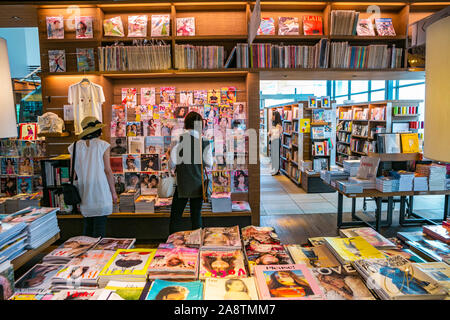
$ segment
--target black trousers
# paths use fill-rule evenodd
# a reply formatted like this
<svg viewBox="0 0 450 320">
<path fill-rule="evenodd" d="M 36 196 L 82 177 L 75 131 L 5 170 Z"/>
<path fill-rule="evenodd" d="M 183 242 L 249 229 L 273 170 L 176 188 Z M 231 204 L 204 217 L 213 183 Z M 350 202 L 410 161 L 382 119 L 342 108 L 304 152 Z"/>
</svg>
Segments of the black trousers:
<svg viewBox="0 0 450 320">
<path fill-rule="evenodd" d="M 201 215 L 202 201 L 202 197 L 196 198 L 179 198 L 177 187 L 174 192 L 171 209 L 169 228 L 169 233 L 171 234 L 175 232 L 182 231 L 185 229 L 182 224 L 182 215 L 186 206 L 188 201 L 190 202 L 190 213 L 192 228 L 194 230 L 202 227 L 202 219 Z"/>
<path fill-rule="evenodd" d="M 98 237 L 105 237 L 106 233 L 106 228 L 107 216 L 99 216 L 95 217 L 85 217 L 84 220 L 84 229 L 83 234 L 86 236 L 97 238 Z"/>
</svg>

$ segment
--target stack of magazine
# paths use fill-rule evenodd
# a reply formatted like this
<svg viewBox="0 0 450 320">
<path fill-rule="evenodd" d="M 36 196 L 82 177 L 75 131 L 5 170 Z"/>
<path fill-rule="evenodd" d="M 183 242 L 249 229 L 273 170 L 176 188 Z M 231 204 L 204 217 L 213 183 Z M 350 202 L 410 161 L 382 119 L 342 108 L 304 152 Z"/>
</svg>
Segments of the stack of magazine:
<svg viewBox="0 0 450 320">
<path fill-rule="evenodd" d="M 1 222 L 0 227 L 0 264 L 4 261 L 8 260 L 12 260 L 25 252 L 26 243 L 27 235 L 27 226 L 25 222 L 13 223 Z"/>
<path fill-rule="evenodd" d="M 175 69 L 219 69 L 224 67 L 224 46 L 204 46 L 182 45 L 175 45 Z"/>
<path fill-rule="evenodd" d="M 382 258 L 381 259 L 386 257 L 362 237 L 360 235 L 355 237 L 343 238 L 325 237 L 325 244 L 330 251 L 334 254 L 341 264 L 348 264 L 354 261 L 362 259 Z"/>
<path fill-rule="evenodd" d="M 162 278 L 169 279 L 198 279 L 198 264 L 199 250 L 195 248 L 178 247 L 170 244 L 160 244 L 148 268 L 148 279 Z"/>
<path fill-rule="evenodd" d="M 71 238 L 67 240 L 61 245 L 57 248 L 52 251 L 43 258 L 43 263 L 56 264 L 65 264 L 69 262 L 74 258 L 79 256 L 83 254 L 93 247 L 101 238 L 95 238 L 84 236 L 77 236 Z"/>
</svg>

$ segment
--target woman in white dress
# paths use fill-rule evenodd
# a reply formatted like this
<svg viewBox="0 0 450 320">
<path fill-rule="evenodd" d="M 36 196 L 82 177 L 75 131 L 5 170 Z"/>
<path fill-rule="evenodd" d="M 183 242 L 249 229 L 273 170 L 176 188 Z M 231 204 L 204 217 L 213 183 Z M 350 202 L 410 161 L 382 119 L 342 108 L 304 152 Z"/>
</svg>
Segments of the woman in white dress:
<svg viewBox="0 0 450 320">
<path fill-rule="evenodd" d="M 280 153 L 280 137 L 282 130 L 282 126 L 281 115 L 277 110 L 272 113 L 272 125 L 270 130 L 268 134 L 269 135 L 270 151 L 272 168 L 271 175 L 279 175 Z"/>
<path fill-rule="evenodd" d="M 104 125 L 94 117 L 85 117 L 81 123 L 83 130 L 79 136 L 80 141 L 75 141 L 76 145 L 75 164 L 74 169 L 75 173 L 74 180 L 77 176 L 77 185 L 81 198 L 80 211 L 84 218 L 84 235 L 94 237 L 104 237 L 106 232 L 106 226 L 107 216 L 112 213 L 112 204 L 117 202 L 117 195 L 115 190 L 114 179 L 110 164 L 110 144 L 103 140 L 99 139 Z M 74 142 L 67 149 L 73 159 Z"/>
</svg>

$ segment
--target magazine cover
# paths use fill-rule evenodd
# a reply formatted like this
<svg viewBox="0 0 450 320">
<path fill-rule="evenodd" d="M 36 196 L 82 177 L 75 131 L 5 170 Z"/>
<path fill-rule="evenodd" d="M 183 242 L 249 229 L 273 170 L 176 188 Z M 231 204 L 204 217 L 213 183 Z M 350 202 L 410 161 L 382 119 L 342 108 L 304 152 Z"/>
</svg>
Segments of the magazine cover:
<svg viewBox="0 0 450 320">
<path fill-rule="evenodd" d="M 278 28 L 278 35 L 299 35 L 299 25 L 298 18 L 296 17 L 279 17 Z"/>
<path fill-rule="evenodd" d="M 123 157 L 110 157 L 110 165 L 113 173 L 122 173 L 124 172 L 123 167 Z"/>
<path fill-rule="evenodd" d="M 128 121 L 126 125 L 126 135 L 127 137 L 131 137 L 142 136 L 142 123 L 139 121 Z"/>
<path fill-rule="evenodd" d="M 231 191 L 231 179 L 230 172 L 228 171 L 212 171 L 212 193 L 230 193 Z"/>
<path fill-rule="evenodd" d="M 193 17 L 187 17 L 183 18 L 177 18 L 176 21 L 176 28 L 177 36 L 195 36 L 195 18 Z"/>
<path fill-rule="evenodd" d="M 175 110 L 174 115 L 175 119 L 184 119 L 189 112 L 189 107 L 187 106 L 177 106 L 179 107 L 175 107 Z"/>
<path fill-rule="evenodd" d="M 143 131 L 143 135 L 144 135 L 146 139 L 150 137 L 158 137 L 162 135 L 161 128 L 161 119 L 155 119 L 155 112 L 153 112 L 153 119 L 149 119 L 148 121 L 143 121 L 142 123 Z"/>
<path fill-rule="evenodd" d="M 151 35 L 152 37 L 165 36 L 169 36 L 170 34 L 170 15 L 152 15 L 151 18 Z"/>
<path fill-rule="evenodd" d="M 128 152 L 138 154 L 143 153 L 145 152 L 144 145 L 144 137 L 140 136 L 138 137 L 128 137 Z"/>
<path fill-rule="evenodd" d="M 8 300 L 14 293 L 14 269 L 10 262 L 8 261 L 4 261 L 6 262 L 0 263 L 0 300 Z"/>
<path fill-rule="evenodd" d="M 24 176 L 19 176 L 17 179 L 17 181 L 18 193 L 31 194 L 33 191 L 33 186 L 32 177 L 30 176 L 22 177 Z"/>
<path fill-rule="evenodd" d="M 17 194 L 17 177 L 13 176 L 9 176 L 7 177 L 2 177 L 0 178 L 1 186 L 1 193 L 5 194 L 6 196 L 11 197 Z"/>
<path fill-rule="evenodd" d="M 122 155 L 127 153 L 127 138 L 125 137 L 112 137 L 110 141 L 110 146 L 111 144 L 110 150 L 110 154 L 111 156 Z"/>
<path fill-rule="evenodd" d="M 1 160 L 2 170 L 2 174 L 13 175 L 19 174 L 18 173 L 18 166 L 19 158 L 2 157 Z"/>
<path fill-rule="evenodd" d="M 200 260 L 199 279 L 214 278 L 224 278 L 247 277 L 247 274 L 244 262 L 244 258 L 241 250 L 222 250 L 218 251 L 208 250 L 200 250 Z"/>
<path fill-rule="evenodd" d="M 241 247 L 241 243 L 239 230 L 239 226 L 232 227 L 207 227 L 202 230 L 202 247 Z"/>
<path fill-rule="evenodd" d="M 248 192 L 248 170 L 234 170 L 236 171 L 232 171 L 233 175 L 232 190 L 232 192 L 238 193 L 243 192 Z"/>
<path fill-rule="evenodd" d="M 280 244 L 280 240 L 278 236 L 275 232 L 274 228 L 270 227 L 247 226 L 247 227 L 242 228 L 241 232 L 242 234 L 242 239 L 245 246 L 253 242 L 263 244 Z"/>
<path fill-rule="evenodd" d="M 105 19 L 103 22 L 104 32 L 104 36 L 124 37 L 124 30 L 122 21 L 120 16 L 116 16 L 109 19 Z"/>
<path fill-rule="evenodd" d="M 258 295 L 254 277 L 247 278 L 224 279 L 218 278 L 209 278 L 205 279 L 205 287 L 204 300 L 258 300 Z"/>
<path fill-rule="evenodd" d="M 126 191 L 126 187 L 125 182 L 125 178 L 124 174 L 118 173 L 113 173 L 114 179 L 114 184 L 117 195 L 119 195 Z M 121 162 L 120 163 L 121 165 Z"/>
<path fill-rule="evenodd" d="M 285 245 L 286 248 L 294 261 L 295 264 L 306 264 L 308 267 L 313 268 L 331 267 L 340 266 L 340 264 L 329 250 L 324 245 L 312 247 L 303 247 L 293 244 L 295 245 Z"/>
<path fill-rule="evenodd" d="M 176 103 L 176 96 L 175 87 L 160 87 L 160 103 Z"/>
<path fill-rule="evenodd" d="M 139 282 L 117 281 L 109 281 L 103 290 L 101 290 L 101 293 L 97 300 L 139 300 L 142 292 L 147 282 Z"/>
<path fill-rule="evenodd" d="M 46 293 L 38 294 L 40 293 L 35 294 L 31 294 L 25 293 L 24 294 L 20 293 L 16 293 L 9 299 L 12 300 L 31 300 L 35 301 L 42 300 L 52 300 L 54 296 L 55 295 L 50 293 Z"/>
<path fill-rule="evenodd" d="M 66 72 L 66 67 L 65 50 L 50 50 L 48 51 L 49 65 L 49 72 Z"/>
<path fill-rule="evenodd" d="M 141 171 L 145 172 L 160 171 L 160 167 L 159 154 L 142 154 L 141 157 Z"/>
<path fill-rule="evenodd" d="M 122 104 L 126 106 L 127 108 L 133 106 L 133 107 L 137 105 L 137 89 L 135 88 L 122 88 L 121 92 L 122 94 Z"/>
<path fill-rule="evenodd" d="M 392 249 L 396 248 L 396 245 L 384 237 L 372 228 L 368 227 L 363 227 L 359 228 L 339 229 L 340 234 L 344 237 L 351 237 L 360 236 L 362 237 L 373 246 L 378 249 Z"/>
<path fill-rule="evenodd" d="M 117 241 L 121 241 L 118 243 L 124 243 L 120 240 L 125 240 L 127 245 L 135 239 L 123 239 L 103 238 L 94 248 L 72 259 L 68 264 L 70 266 L 92 266 L 101 265 L 103 266 L 107 263 L 114 253 Z M 102 249 L 107 248 L 109 249 Z"/>
<path fill-rule="evenodd" d="M 20 124 L 19 125 L 19 139 L 22 140 L 36 140 L 37 138 L 37 123 L 22 123 Z"/>
<path fill-rule="evenodd" d="M 178 282 L 161 280 L 162 279 L 156 279 L 152 284 L 150 290 L 144 300 L 202 300 L 203 294 L 203 285 L 201 281 Z"/>
<path fill-rule="evenodd" d="M 303 27 L 304 35 L 323 35 L 323 24 L 322 20 L 323 20 L 321 16 L 315 16 L 307 15 L 303 17 Z"/>
<path fill-rule="evenodd" d="M 100 290 L 62 290 L 56 293 L 55 293 L 52 299 L 53 300 L 97 300 L 97 299 L 101 292 Z"/>
<path fill-rule="evenodd" d="M 162 154 L 164 151 L 164 137 L 162 136 L 149 136 L 145 137 L 145 153 L 154 154 Z M 157 125 L 160 129 L 160 124 L 158 123 L 159 124 L 154 124 Z M 161 129 L 158 131 L 161 131 L 162 127 Z"/>
<path fill-rule="evenodd" d="M 146 275 L 148 267 L 157 249 L 120 249 L 115 252 L 113 256 L 108 262 L 103 269 L 100 274 L 100 276 L 127 275 Z"/>
<path fill-rule="evenodd" d="M 207 93 L 207 104 L 220 104 L 220 90 L 218 89 L 209 89 Z"/>
<path fill-rule="evenodd" d="M 308 242 L 313 246 L 315 247 L 316 246 L 320 246 L 325 244 L 325 242 L 324 237 L 315 237 L 311 238 L 308 238 Z"/>
<path fill-rule="evenodd" d="M 19 174 L 21 175 L 25 175 L 29 176 L 33 175 L 34 172 L 33 167 L 33 162 L 32 158 L 24 157 L 26 158 L 19 158 Z"/>
<path fill-rule="evenodd" d="M 133 190 L 139 190 L 140 188 L 140 174 L 135 172 L 126 172 L 125 175 L 125 177 L 126 191 Z"/>
<path fill-rule="evenodd" d="M 78 72 L 91 71 L 95 71 L 95 66 L 94 49 L 92 48 L 76 48 L 77 60 L 77 68 Z"/>
<path fill-rule="evenodd" d="M 180 91 L 180 105 L 185 106 L 189 106 L 193 104 L 193 91 L 189 91 L 184 90 Z"/>
<path fill-rule="evenodd" d="M 112 107 L 112 121 L 127 121 L 127 110 L 125 106 L 125 105 L 120 104 L 120 105 L 113 104 Z"/>
<path fill-rule="evenodd" d="M 140 154 L 126 154 L 122 156 L 123 164 L 123 171 L 126 172 L 139 172 L 141 167 L 140 160 Z"/>
<path fill-rule="evenodd" d="M 223 105 L 227 104 L 231 106 L 235 103 L 236 103 L 236 97 L 237 91 L 236 87 L 222 87 L 221 90 L 221 104 Z"/>
<path fill-rule="evenodd" d="M 41 292 L 48 291 L 51 286 L 51 279 L 57 272 L 61 270 L 64 266 L 60 265 L 44 264 L 36 264 L 36 265 L 15 282 L 15 286 L 16 292 L 30 293 L 37 292 Z"/>
<path fill-rule="evenodd" d="M 51 252 L 45 257 L 44 256 L 44 261 L 48 259 L 45 258 L 58 257 L 73 258 L 78 256 L 84 253 L 90 249 L 98 242 L 100 238 L 95 238 L 84 236 L 77 236 L 71 238 L 67 240 L 60 246 Z"/>
<path fill-rule="evenodd" d="M 419 271 L 425 274 L 431 278 L 435 281 L 447 291 L 447 293 L 450 293 L 450 267 L 448 264 L 441 262 L 431 262 L 429 263 L 414 263 L 415 270 Z"/>
<path fill-rule="evenodd" d="M 356 30 L 358 36 L 375 36 L 375 33 L 373 25 L 371 19 L 359 19 Z"/>
<path fill-rule="evenodd" d="M 286 251 L 282 245 L 274 244 L 259 244 L 254 242 L 246 246 L 246 254 L 250 273 L 254 275 L 254 267 L 257 265 L 278 265 L 291 264 L 293 263 L 289 255 Z"/>
<path fill-rule="evenodd" d="M 141 88 L 141 104 L 144 105 L 150 105 L 152 106 L 156 104 L 155 100 L 156 94 L 156 89 L 153 87 L 143 87 L 145 88 Z"/>
<path fill-rule="evenodd" d="M 246 107 L 246 103 L 244 102 L 235 102 L 237 103 L 233 103 L 233 119 L 241 120 L 245 120 L 246 118 L 246 113 L 245 111 Z"/>
<path fill-rule="evenodd" d="M 357 236 L 358 237 L 342 238 L 335 238 L 325 237 L 326 244 L 329 249 L 337 254 L 342 260 L 348 262 L 355 261 L 361 259 L 373 259 L 377 258 L 381 259 L 385 257 L 381 252 L 367 242 L 363 237 Z"/>
<path fill-rule="evenodd" d="M 115 138 L 118 137 L 118 138 L 123 137 L 121 138 L 126 137 L 126 130 L 127 122 L 125 121 L 111 121 L 110 130 L 111 137 Z"/>
<path fill-rule="evenodd" d="M 181 272 L 192 272 L 194 275 L 198 266 L 198 262 L 199 250 L 196 248 L 191 248 L 176 247 L 172 248 L 158 248 L 153 258 L 148 270 L 150 272 L 154 271 Z"/>
<path fill-rule="evenodd" d="M 207 103 L 207 90 L 194 90 L 194 105 L 203 105 Z"/>
<path fill-rule="evenodd" d="M 391 18 L 375 18 L 375 25 L 377 30 L 377 34 L 380 36 L 394 36 L 396 35 L 393 24 Z"/>
<path fill-rule="evenodd" d="M 283 299 L 291 299 L 304 300 L 322 298 L 322 292 L 318 283 L 306 265 L 300 264 L 292 264 L 288 265 L 264 266 L 260 265 L 255 267 L 255 273 L 261 300 Z"/>
<path fill-rule="evenodd" d="M 147 26 L 148 16 L 146 15 L 138 15 L 134 16 L 128 16 L 128 37 L 146 37 L 147 35 Z"/>
<path fill-rule="evenodd" d="M 92 250 L 110 250 L 115 251 L 119 249 L 129 249 L 133 247 L 136 240 L 136 239 L 132 238 L 126 239 L 128 238 L 102 238 L 96 245 Z"/>
<path fill-rule="evenodd" d="M 200 229 L 195 229 L 197 230 L 192 230 L 182 231 L 176 232 L 170 235 L 169 236 L 166 242 L 167 243 L 173 244 L 174 246 L 178 246 L 199 247 L 201 244 L 201 240 L 202 230 Z"/>
<path fill-rule="evenodd" d="M 67 265 L 56 274 L 52 279 L 52 283 L 53 287 L 66 288 L 69 286 L 71 287 L 88 286 L 96 286 L 99 275 L 100 272 L 106 263 L 110 259 L 108 259 L 101 264 L 98 264 L 89 266 L 77 265 Z M 113 253 L 110 253 L 110 258 Z"/>
<path fill-rule="evenodd" d="M 425 239 L 417 241 L 407 241 L 407 243 L 411 249 L 425 256 L 434 261 L 450 263 L 450 246 L 438 240 L 428 240 Z"/>
<path fill-rule="evenodd" d="M 58 16 L 54 17 L 46 17 L 47 33 L 48 40 L 49 39 L 64 39 L 64 20 L 63 16 Z"/>
<path fill-rule="evenodd" d="M 84 16 L 75 16 L 76 34 L 76 39 L 86 39 L 93 38 L 93 29 L 92 25 L 93 19 L 92 17 Z"/>
<path fill-rule="evenodd" d="M 376 300 L 368 289 L 356 270 L 349 264 L 346 265 L 339 265 L 332 267 L 319 267 L 311 269 L 313 274 L 318 281 L 323 293 L 323 297 L 327 300 Z"/>
<path fill-rule="evenodd" d="M 257 31 L 257 35 L 275 35 L 275 30 L 274 19 L 270 17 L 261 17 L 261 20 L 260 25 Z"/>
<path fill-rule="evenodd" d="M 21 210 L 8 215 L 2 219 L 2 222 L 6 222 L 15 223 L 22 222 L 31 223 L 36 220 L 48 214 L 55 213 L 59 208 L 39 207 L 30 206 L 25 208 Z"/>
</svg>

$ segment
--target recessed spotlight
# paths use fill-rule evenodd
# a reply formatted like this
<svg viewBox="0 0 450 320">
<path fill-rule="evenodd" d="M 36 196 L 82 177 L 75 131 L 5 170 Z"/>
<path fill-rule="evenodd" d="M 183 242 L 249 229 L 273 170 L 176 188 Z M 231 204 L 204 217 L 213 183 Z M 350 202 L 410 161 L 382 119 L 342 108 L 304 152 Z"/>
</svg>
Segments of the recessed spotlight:
<svg viewBox="0 0 450 320">
<path fill-rule="evenodd" d="M 11 18 L 14 20 L 18 21 L 22 20 L 22 18 L 18 16 L 12 16 Z"/>
</svg>

